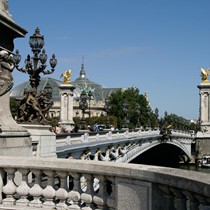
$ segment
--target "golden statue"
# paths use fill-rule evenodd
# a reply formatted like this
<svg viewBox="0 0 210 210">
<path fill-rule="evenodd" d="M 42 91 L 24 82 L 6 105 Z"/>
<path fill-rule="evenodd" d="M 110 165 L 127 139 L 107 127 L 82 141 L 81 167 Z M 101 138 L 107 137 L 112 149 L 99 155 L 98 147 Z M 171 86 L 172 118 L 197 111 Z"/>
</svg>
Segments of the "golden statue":
<svg viewBox="0 0 210 210">
<path fill-rule="evenodd" d="M 67 70 L 61 74 L 60 78 L 63 77 L 64 78 L 64 82 L 63 80 L 64 84 L 70 84 L 71 76 L 71 74 L 72 70 L 70 69 L 68 70 Z"/>
<path fill-rule="evenodd" d="M 200 68 L 201 72 L 201 76 L 202 82 L 209 82 L 208 77 L 208 76 L 210 72 L 210 70 L 208 69 L 206 70 L 202 68 Z"/>
</svg>

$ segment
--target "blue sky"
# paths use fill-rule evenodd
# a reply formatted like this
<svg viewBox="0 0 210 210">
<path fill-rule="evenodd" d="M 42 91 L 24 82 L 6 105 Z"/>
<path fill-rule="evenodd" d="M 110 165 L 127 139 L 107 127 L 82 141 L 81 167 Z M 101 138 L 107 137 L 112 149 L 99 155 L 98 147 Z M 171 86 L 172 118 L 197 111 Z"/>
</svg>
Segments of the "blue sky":
<svg viewBox="0 0 210 210">
<path fill-rule="evenodd" d="M 76 79 L 79 75 L 83 55 L 87 78 L 106 87 L 131 87 L 134 85 L 140 89 L 140 93 L 148 93 L 152 109 L 158 108 L 161 116 L 166 111 L 190 119 L 197 119 L 199 112 L 199 92 L 197 86 L 201 83 L 199 67 L 210 68 L 210 17 L 209 12 L 210 4 L 210 0 L 58 0 L 38 0 L 34 1 L 24 0 L 9 0 L 9 10 L 12 15 L 15 22 L 28 31 L 28 33 L 25 38 L 19 38 L 15 39 L 15 49 L 19 49 L 22 58 L 21 65 L 28 54 L 32 55 L 28 42 L 29 38 L 34 32 L 36 27 L 39 27 L 41 33 L 45 38 L 45 48 L 49 59 L 54 52 L 58 60 L 58 64 L 54 73 L 50 76 L 54 78 L 59 79 L 62 72 L 68 69 L 73 69 L 72 76 L 72 80 Z M 28 75 L 22 73 L 14 70 L 14 74 L 15 85 L 28 80 Z"/>
</svg>

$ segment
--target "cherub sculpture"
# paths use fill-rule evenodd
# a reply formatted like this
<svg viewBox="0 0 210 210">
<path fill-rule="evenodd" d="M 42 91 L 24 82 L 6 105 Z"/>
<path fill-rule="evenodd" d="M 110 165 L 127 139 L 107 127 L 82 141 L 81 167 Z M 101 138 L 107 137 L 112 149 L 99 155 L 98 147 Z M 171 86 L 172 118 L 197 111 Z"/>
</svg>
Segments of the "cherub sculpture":
<svg viewBox="0 0 210 210">
<path fill-rule="evenodd" d="M 201 76 L 202 82 L 209 82 L 208 77 L 208 76 L 210 72 L 210 70 L 208 69 L 206 70 L 202 68 L 200 68 L 201 72 Z"/>
<path fill-rule="evenodd" d="M 64 84 L 70 84 L 71 76 L 71 74 L 72 70 L 70 69 L 66 71 L 61 74 L 60 78 L 63 77 L 64 78 L 64 82 L 63 80 Z"/>
</svg>

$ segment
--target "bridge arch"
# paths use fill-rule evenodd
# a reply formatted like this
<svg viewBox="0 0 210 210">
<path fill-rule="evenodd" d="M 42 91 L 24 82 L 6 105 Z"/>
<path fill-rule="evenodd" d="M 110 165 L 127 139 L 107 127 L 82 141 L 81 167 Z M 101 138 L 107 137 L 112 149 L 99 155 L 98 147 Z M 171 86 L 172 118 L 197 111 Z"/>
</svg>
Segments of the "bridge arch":
<svg viewBox="0 0 210 210">
<path fill-rule="evenodd" d="M 168 142 L 161 143 L 157 142 L 151 145 L 143 150 L 141 150 L 137 153 L 129 158 L 126 162 L 132 163 L 145 164 L 150 165 L 169 166 L 173 166 L 177 165 L 180 161 L 186 162 L 190 162 L 191 156 L 188 151 L 180 142 L 176 141 L 166 141 Z"/>
</svg>

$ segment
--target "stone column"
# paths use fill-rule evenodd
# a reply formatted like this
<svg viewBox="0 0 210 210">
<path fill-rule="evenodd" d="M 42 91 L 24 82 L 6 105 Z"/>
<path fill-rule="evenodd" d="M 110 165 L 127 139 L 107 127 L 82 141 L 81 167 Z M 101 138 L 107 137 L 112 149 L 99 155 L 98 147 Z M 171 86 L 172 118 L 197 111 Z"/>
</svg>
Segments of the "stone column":
<svg viewBox="0 0 210 210">
<path fill-rule="evenodd" d="M 210 82 L 203 82 L 199 85 L 198 85 L 200 97 L 200 108 L 199 112 L 200 122 L 200 131 L 198 131 L 195 137 L 196 141 L 196 158 L 199 163 L 203 155 L 210 155 Z"/>
<path fill-rule="evenodd" d="M 201 128 L 202 130 L 206 130 L 209 134 L 210 132 L 210 83 L 202 83 L 198 86 L 200 93 L 200 112 Z"/>
<path fill-rule="evenodd" d="M 13 21 L 8 11 L 8 0 L 0 0 L 0 72 L 1 70 L 0 79 L 1 86 L 0 89 L 0 156 L 32 156 L 32 151 L 30 133 L 25 129 L 17 124 L 13 119 L 10 110 L 10 91 L 13 86 L 13 81 L 12 72 L 14 68 L 14 63 L 12 59 L 13 54 L 12 52 L 14 48 L 13 40 L 17 37 L 24 37 L 27 32 L 26 30 L 22 28 Z"/>
<path fill-rule="evenodd" d="M 60 103 L 61 101 L 60 108 L 60 120 L 62 124 L 66 127 L 68 131 L 71 131 L 74 125 L 73 116 L 73 90 L 76 88 L 73 85 L 69 84 L 62 84 L 59 86 L 60 92 Z"/>
</svg>

